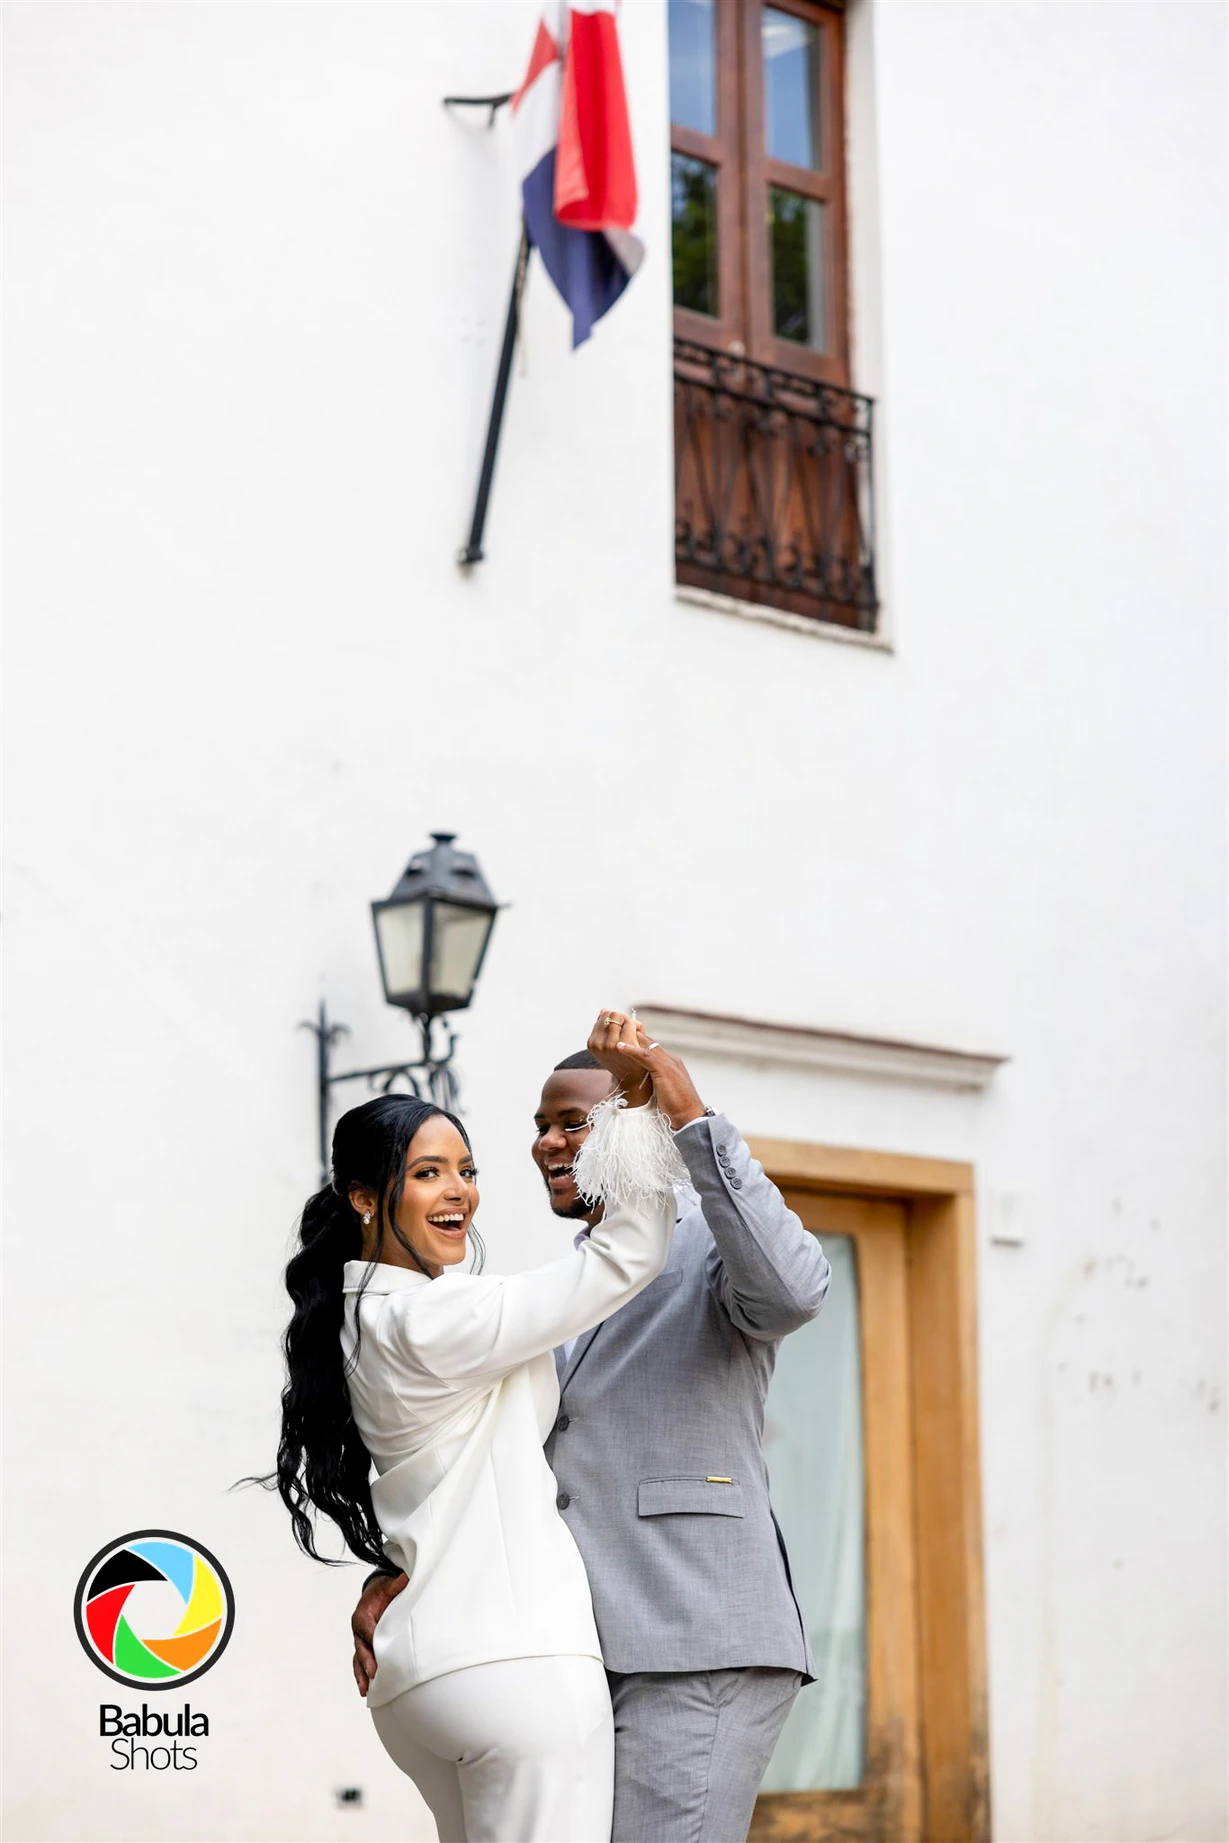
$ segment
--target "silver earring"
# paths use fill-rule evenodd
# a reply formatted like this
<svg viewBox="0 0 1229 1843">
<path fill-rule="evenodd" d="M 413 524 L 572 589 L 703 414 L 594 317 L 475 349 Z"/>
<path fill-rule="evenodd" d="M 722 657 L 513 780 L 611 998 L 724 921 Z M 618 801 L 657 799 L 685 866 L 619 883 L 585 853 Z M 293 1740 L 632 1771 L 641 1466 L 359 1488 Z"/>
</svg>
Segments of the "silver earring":
<svg viewBox="0 0 1229 1843">
<path fill-rule="evenodd" d="M 371 1216 L 370 1212 L 365 1212 L 362 1219 L 364 1226 L 368 1226 L 371 1220 Z"/>
</svg>

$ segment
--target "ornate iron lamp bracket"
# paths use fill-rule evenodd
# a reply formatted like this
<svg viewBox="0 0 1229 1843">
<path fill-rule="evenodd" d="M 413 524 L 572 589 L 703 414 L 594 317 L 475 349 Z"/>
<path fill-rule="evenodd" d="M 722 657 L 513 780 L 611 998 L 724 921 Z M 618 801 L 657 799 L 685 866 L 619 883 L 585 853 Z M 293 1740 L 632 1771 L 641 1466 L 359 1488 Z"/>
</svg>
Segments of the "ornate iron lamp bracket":
<svg viewBox="0 0 1229 1843">
<path fill-rule="evenodd" d="M 331 1067 L 332 1048 L 342 1037 L 350 1034 L 348 1025 L 329 1021 L 325 1003 L 321 998 L 316 1020 L 303 1021 L 298 1028 L 310 1030 L 317 1039 L 318 1126 L 322 1186 L 327 1185 L 330 1177 L 329 1132 L 331 1090 L 341 1083 L 365 1080 L 372 1092 L 390 1093 L 399 1079 L 404 1081 L 409 1091 L 421 1100 L 429 1100 L 446 1111 L 457 1113 L 459 1105 L 459 1085 L 451 1063 L 457 1040 L 456 1033 L 449 1031 L 446 1051 L 441 1055 L 433 1054 L 432 1033 L 433 1018 L 425 1014 L 415 1017 L 422 1036 L 422 1054 L 419 1059 L 375 1067 L 334 1072 Z"/>
</svg>

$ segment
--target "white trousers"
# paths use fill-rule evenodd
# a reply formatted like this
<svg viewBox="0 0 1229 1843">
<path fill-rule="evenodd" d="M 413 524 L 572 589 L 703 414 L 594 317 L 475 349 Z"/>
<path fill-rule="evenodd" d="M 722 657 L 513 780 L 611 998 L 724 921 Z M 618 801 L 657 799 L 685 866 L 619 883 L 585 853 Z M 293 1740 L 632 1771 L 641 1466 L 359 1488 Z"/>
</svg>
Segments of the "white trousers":
<svg viewBox="0 0 1229 1843">
<path fill-rule="evenodd" d="M 455 1671 L 415 1686 L 372 1713 L 379 1738 L 396 1765 L 414 1781 L 435 1817 L 440 1843 L 608 1843 L 612 1820 L 614 1744 L 611 1702 L 605 1672 L 599 1660 L 585 1657 L 550 1656 L 495 1662 Z"/>
</svg>

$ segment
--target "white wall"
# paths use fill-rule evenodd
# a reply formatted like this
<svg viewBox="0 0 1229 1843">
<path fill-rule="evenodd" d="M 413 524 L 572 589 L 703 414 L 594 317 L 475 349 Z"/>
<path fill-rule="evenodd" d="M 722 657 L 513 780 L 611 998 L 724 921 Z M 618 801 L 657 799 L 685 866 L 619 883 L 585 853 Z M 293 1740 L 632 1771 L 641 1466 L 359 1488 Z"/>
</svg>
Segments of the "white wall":
<svg viewBox="0 0 1229 1843">
<path fill-rule="evenodd" d="M 482 570 L 458 572 L 518 227 L 509 131 L 447 115 L 438 99 L 516 82 L 533 32 L 530 0 L 387 5 L 11 5 L 7 11 L 9 787 L 9 1835 L 33 1839 L 430 1837 L 430 1820 L 380 1754 L 348 1678 L 346 1620 L 357 1582 L 297 1560 L 278 1506 L 224 1485 L 271 1457 L 278 1391 L 279 1265 L 315 1167 L 310 1015 L 322 978 L 363 1062 L 402 1051 L 405 1028 L 380 1005 L 366 910 L 433 826 L 456 827 L 506 901 L 461 1050 L 493 1264 L 525 1265 L 559 1246 L 524 1151 L 538 1081 L 604 1002 L 638 999 L 999 1051 L 1013 1058 L 984 1099 L 714 1065 L 700 1072 L 749 1131 L 975 1158 L 981 1183 L 983 1410 L 995 1820 L 1000 1839 L 1214 1838 L 1224 1835 L 1223 916 L 1223 14 L 1209 5 L 857 3 L 860 365 L 876 372 L 892 655 L 842 646 L 687 606 L 673 598 L 664 8 L 628 0 L 622 15 L 650 261 L 579 354 L 540 268 L 527 293 L 527 375 L 515 378 Z M 194 1687 L 214 1726 L 195 1775 L 114 1775 L 94 1729 L 105 1686 L 79 1655 L 69 1611 L 78 1570 L 108 1537 L 151 1523 L 186 1529 L 221 1554 L 240 1608 L 226 1661 Z M 365 1812 L 335 1809 L 340 1784 L 365 1787 Z"/>
</svg>

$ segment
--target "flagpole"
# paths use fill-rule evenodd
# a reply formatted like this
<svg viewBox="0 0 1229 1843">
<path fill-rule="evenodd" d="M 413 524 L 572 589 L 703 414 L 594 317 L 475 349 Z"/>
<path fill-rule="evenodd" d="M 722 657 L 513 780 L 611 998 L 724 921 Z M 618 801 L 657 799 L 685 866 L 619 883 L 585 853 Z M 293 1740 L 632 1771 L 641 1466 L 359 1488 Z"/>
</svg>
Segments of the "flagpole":
<svg viewBox="0 0 1229 1843">
<path fill-rule="evenodd" d="M 522 231 L 505 325 L 503 340 L 468 542 L 458 555 L 458 563 L 466 568 L 483 560 L 482 541 L 495 463 L 519 326 L 520 305 L 525 283 L 530 245 L 527 232 L 522 219 Z"/>
</svg>

